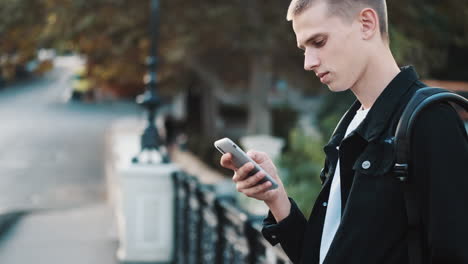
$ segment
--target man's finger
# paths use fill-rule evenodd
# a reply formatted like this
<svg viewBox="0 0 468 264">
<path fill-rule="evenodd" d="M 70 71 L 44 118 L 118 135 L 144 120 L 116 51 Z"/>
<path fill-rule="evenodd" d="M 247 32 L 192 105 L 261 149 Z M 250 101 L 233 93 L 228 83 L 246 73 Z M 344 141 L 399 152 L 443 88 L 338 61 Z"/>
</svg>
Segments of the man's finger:
<svg viewBox="0 0 468 264">
<path fill-rule="evenodd" d="M 236 171 L 236 181 L 241 181 L 245 179 L 246 179 L 250 172 L 254 167 L 254 165 L 250 162 L 249 162 L 245 164 L 240 168 Z"/>
<path fill-rule="evenodd" d="M 256 174 L 250 177 L 249 177 L 243 181 L 238 182 L 238 189 L 244 190 L 242 189 L 248 189 L 254 186 L 265 177 L 265 174 L 262 172 L 257 172 Z"/>
<path fill-rule="evenodd" d="M 271 182 L 269 181 L 267 181 L 263 183 L 254 187 L 244 190 L 243 191 L 244 194 L 250 197 L 258 195 L 265 192 L 271 187 Z"/>
</svg>

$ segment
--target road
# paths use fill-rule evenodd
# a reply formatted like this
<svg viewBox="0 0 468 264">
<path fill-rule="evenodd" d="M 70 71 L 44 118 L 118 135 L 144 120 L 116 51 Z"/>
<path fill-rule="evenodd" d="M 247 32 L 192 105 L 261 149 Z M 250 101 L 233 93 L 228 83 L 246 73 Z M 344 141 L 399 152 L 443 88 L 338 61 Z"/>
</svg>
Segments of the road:
<svg viewBox="0 0 468 264">
<path fill-rule="evenodd" d="M 42 78 L 23 82 L 0 92 L 0 159 L 0 194 L 0 208 L 21 207 L 57 208 L 74 206 L 92 202 L 102 199 L 105 191 L 103 166 L 104 162 L 104 145 L 105 131 L 113 120 L 130 115 L 134 116 L 140 112 L 139 108 L 129 103 L 100 104 L 68 103 L 64 101 L 64 94 L 69 90 L 71 73 L 70 67 L 58 66 L 53 71 Z"/>
<path fill-rule="evenodd" d="M 109 229 L 112 224 L 112 214 L 106 203 L 106 185 L 104 173 L 105 141 L 106 130 L 114 120 L 128 116 L 142 115 L 139 107 L 130 102 L 90 104 L 86 103 L 67 102 L 65 96 L 70 89 L 72 70 L 76 65 L 72 57 L 57 58 L 55 69 L 44 76 L 19 82 L 0 91 L 0 209 L 38 209 L 23 219 L 0 241 L 0 263 L 106 263 L 115 263 L 115 246 L 112 242 Z M 85 241 L 92 242 L 89 246 L 83 246 Z"/>
</svg>

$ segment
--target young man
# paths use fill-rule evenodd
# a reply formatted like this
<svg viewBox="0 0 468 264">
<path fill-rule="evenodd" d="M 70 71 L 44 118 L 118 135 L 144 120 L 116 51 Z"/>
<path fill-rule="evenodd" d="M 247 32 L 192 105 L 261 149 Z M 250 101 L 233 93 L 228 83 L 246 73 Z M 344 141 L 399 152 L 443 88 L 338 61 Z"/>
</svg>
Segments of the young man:
<svg viewBox="0 0 468 264">
<path fill-rule="evenodd" d="M 398 68 L 389 48 L 386 7 L 385 0 L 292 0 L 288 13 L 297 39 L 298 47 L 304 51 L 304 69 L 316 74 L 320 81 L 336 92 L 350 89 L 358 98 L 342 119 L 329 142 L 324 148 L 326 155 L 325 166 L 321 176 L 324 182 L 308 221 L 303 215 L 284 189 L 274 164 L 265 153 L 252 151 L 247 153 L 279 182 L 279 188 L 268 191 L 270 183 L 256 184 L 265 176 L 260 173 L 247 177 L 253 165 L 249 163 L 238 169 L 233 166 L 230 154 L 222 155 L 221 165 L 235 171 L 233 178 L 238 190 L 248 196 L 264 201 L 271 210 L 264 222 L 263 235 L 273 245 L 279 243 L 294 263 L 324 263 L 328 264 L 357 263 L 389 263 L 401 264 L 408 263 L 408 226 L 402 185 L 392 173 L 395 154 L 391 142 L 403 108 L 417 89 L 424 87 L 412 67 Z M 439 104 L 426 109 L 416 121 L 411 141 L 412 150 L 410 176 L 415 185 L 422 218 L 420 225 L 423 263 L 468 263 L 468 211 L 466 207 L 468 200 L 468 138 L 462 123 L 457 114 L 449 105 Z"/>
</svg>

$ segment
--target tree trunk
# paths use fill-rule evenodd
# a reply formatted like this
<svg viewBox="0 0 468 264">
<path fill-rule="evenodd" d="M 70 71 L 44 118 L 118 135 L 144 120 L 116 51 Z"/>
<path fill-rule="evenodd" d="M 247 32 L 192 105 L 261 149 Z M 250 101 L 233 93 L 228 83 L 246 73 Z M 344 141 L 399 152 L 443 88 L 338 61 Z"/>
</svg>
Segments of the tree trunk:
<svg viewBox="0 0 468 264">
<path fill-rule="evenodd" d="M 249 95 L 248 106 L 248 126 L 247 130 L 248 134 L 271 134 L 272 125 L 270 108 L 268 102 L 268 95 L 273 83 L 273 76 L 271 67 L 272 63 L 270 57 L 265 54 L 263 55 L 254 55 L 250 67 Z"/>
<path fill-rule="evenodd" d="M 214 140 L 218 138 L 219 131 L 217 123 L 219 119 L 219 107 L 217 99 L 215 95 L 215 88 L 209 85 L 208 85 L 203 89 L 202 96 L 202 114 L 201 118 L 202 122 L 202 132 L 204 136 L 207 140 Z"/>
<path fill-rule="evenodd" d="M 213 140 L 218 138 L 219 134 L 219 129 L 218 125 L 219 119 L 219 104 L 215 93 L 216 89 L 223 89 L 225 85 L 223 81 L 212 71 L 205 66 L 197 60 L 192 58 L 187 60 L 187 66 L 193 71 L 194 71 L 206 87 L 203 87 L 201 94 L 201 111 L 202 135 L 208 140 Z"/>
</svg>

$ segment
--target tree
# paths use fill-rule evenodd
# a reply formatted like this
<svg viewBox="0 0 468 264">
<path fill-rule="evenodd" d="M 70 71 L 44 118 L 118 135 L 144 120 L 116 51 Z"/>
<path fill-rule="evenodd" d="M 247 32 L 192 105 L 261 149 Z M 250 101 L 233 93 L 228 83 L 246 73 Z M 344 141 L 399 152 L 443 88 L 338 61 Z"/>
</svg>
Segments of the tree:
<svg viewBox="0 0 468 264">
<path fill-rule="evenodd" d="M 422 75 L 426 77 L 436 77 L 442 79 L 463 79 L 468 80 L 466 73 L 468 66 L 464 63 L 453 64 L 453 60 L 460 57 L 461 54 L 466 54 L 468 50 L 468 21 L 465 16 L 468 11 L 468 1 L 462 1 L 451 0 L 443 1 L 427 1 L 417 0 L 410 3 L 401 0 L 388 3 L 390 24 L 390 33 L 392 50 L 396 56 L 397 61 L 401 64 L 414 64 Z M 404 4 L 405 8 L 401 8 Z"/>
<path fill-rule="evenodd" d="M 0 76 L 7 80 L 12 80 L 14 79 L 19 67 L 23 67 L 28 61 L 35 58 L 37 46 L 40 46 L 42 38 L 42 29 L 47 23 L 47 18 L 44 12 L 43 6 L 39 2 L 23 0 L 1 0 L 0 6 Z"/>
<path fill-rule="evenodd" d="M 271 133 L 271 119 L 267 98 L 267 94 L 274 84 L 275 79 L 284 79 L 290 77 L 291 69 L 300 69 L 297 63 L 300 53 L 295 51 L 292 57 L 291 52 L 295 46 L 294 36 L 285 18 L 286 3 L 279 1 L 269 3 L 267 8 L 259 1 L 175 1 L 161 1 L 161 34 L 160 41 L 161 69 L 161 82 L 166 79 L 165 86 L 178 87 L 174 83 L 182 75 L 194 72 L 206 86 L 206 98 L 213 115 L 217 113 L 214 100 L 208 98 L 215 98 L 215 91 L 219 89 L 248 89 L 249 133 Z M 76 48 L 88 56 L 91 70 L 98 78 L 116 83 L 138 83 L 145 71 L 144 62 L 149 43 L 147 38 L 148 2 L 128 2 L 117 0 L 109 0 L 97 2 L 54 0 L 62 3 L 62 8 L 56 8 L 63 35 L 69 37 Z M 217 118 L 204 118 L 215 122 Z M 128 61 L 136 62 L 129 66 Z M 214 123 L 207 126 L 215 128 Z"/>
<path fill-rule="evenodd" d="M 192 74 L 196 74 L 205 87 L 206 112 L 205 116 L 207 131 L 213 131 L 216 136 L 216 94 L 218 90 L 242 90 L 246 95 L 246 104 L 249 110 L 248 133 L 269 133 L 271 129 L 271 117 L 266 95 L 278 80 L 285 80 L 291 87 L 301 87 L 306 91 L 319 92 L 321 87 L 313 75 L 302 70 L 302 53 L 295 48 L 295 37 L 290 25 L 284 20 L 289 1 L 271 1 L 267 3 L 258 0 L 204 1 L 161 0 L 161 32 L 159 44 L 160 64 L 158 71 L 159 91 L 163 94 L 170 94 L 175 91 L 189 86 Z M 125 96 L 135 96 L 144 89 L 143 78 L 147 70 L 145 64 L 149 46 L 149 1 L 101 0 L 97 1 L 77 0 L 3 0 L 0 4 L 1 9 L 0 28 L 3 35 L 0 50 L 1 54 L 10 54 L 16 49 L 22 54 L 31 54 L 38 46 L 49 46 L 75 50 L 87 56 L 90 76 L 102 87 L 110 87 Z M 388 2 L 392 48 L 399 63 L 414 63 L 424 76 L 432 75 L 441 78 L 466 79 L 466 66 L 460 54 L 467 54 L 467 22 L 465 18 L 468 3 L 454 0 L 440 1 L 429 1 L 417 0 L 410 3 L 401 1 Z"/>
</svg>

